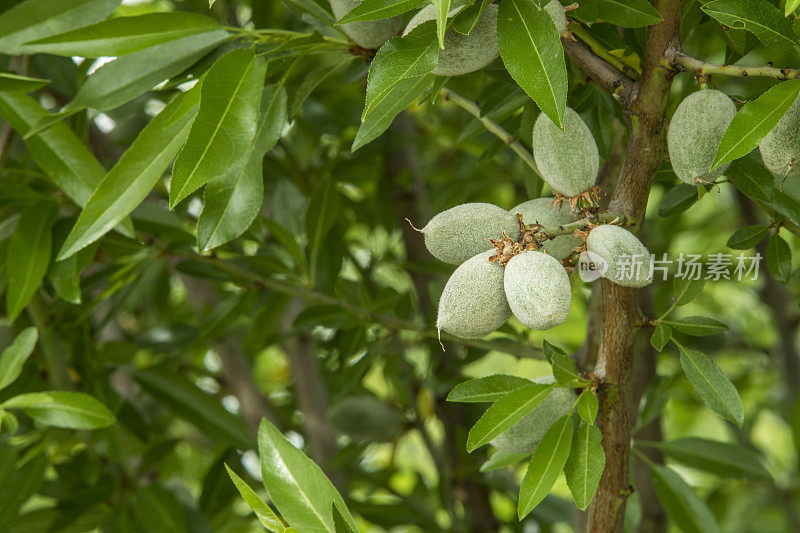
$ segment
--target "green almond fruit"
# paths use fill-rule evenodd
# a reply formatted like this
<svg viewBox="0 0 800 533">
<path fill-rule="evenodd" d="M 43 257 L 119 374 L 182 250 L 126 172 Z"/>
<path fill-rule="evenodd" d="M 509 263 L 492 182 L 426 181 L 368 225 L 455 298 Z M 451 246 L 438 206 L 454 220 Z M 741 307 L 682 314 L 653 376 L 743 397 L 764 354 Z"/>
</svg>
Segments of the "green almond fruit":
<svg viewBox="0 0 800 533">
<path fill-rule="evenodd" d="M 492 4 L 485 9 L 469 34 L 464 35 L 451 28 L 447 29 L 444 39 L 444 48 L 440 50 L 437 66 L 433 71 L 434 74 L 444 76 L 457 76 L 473 72 L 484 68 L 500 55 L 496 35 L 498 5 Z M 404 36 L 420 25 L 437 17 L 434 5 L 430 4 L 418 12 L 409 22 L 403 34 Z M 450 11 L 449 16 L 453 16 L 459 12 L 461 7 Z"/>
<path fill-rule="evenodd" d="M 652 261 L 650 253 L 637 237 L 627 230 L 619 226 L 607 224 L 598 226 L 591 230 L 587 239 L 587 251 L 600 257 L 608 269 L 602 275 L 613 282 L 623 286 L 639 288 L 650 284 L 652 280 L 651 265 Z"/>
<path fill-rule="evenodd" d="M 578 114 L 570 108 L 566 108 L 564 118 L 564 130 L 559 129 L 546 114 L 540 113 L 533 127 L 533 148 L 535 161 L 544 180 L 554 192 L 570 197 L 578 196 L 595 185 L 599 168 L 599 152 L 591 131 Z"/>
<path fill-rule="evenodd" d="M 782 177 L 792 177 L 800 175 L 800 98 L 799 96 L 773 129 L 764 137 L 759 145 L 759 149 L 765 166 L 776 175 Z"/>
<path fill-rule="evenodd" d="M 439 301 L 437 328 L 460 338 L 480 338 L 492 332 L 507 322 L 511 315 L 503 287 L 503 268 L 496 262 L 489 263 L 489 257 L 495 252 L 487 251 L 468 259 L 456 269 L 446 284 Z"/>
<path fill-rule="evenodd" d="M 367 49 L 377 49 L 392 37 L 396 35 L 402 27 L 403 21 L 403 16 L 396 16 L 388 19 L 369 21 L 362 21 L 346 23 L 340 26 L 343 31 L 357 44 L 361 47 Z M 354 0 L 329 0 L 334 15 L 338 20 L 361 2 Z"/>
<path fill-rule="evenodd" d="M 510 210 L 513 215 L 521 214 L 526 225 L 535 223 L 548 228 L 554 228 L 577 221 L 579 217 L 572 213 L 567 205 L 552 205 L 553 197 L 533 199 L 518 205 Z M 564 235 L 545 241 L 543 248 L 548 254 L 559 260 L 568 256 L 574 248 L 580 246 L 581 239 L 573 235 Z"/>
<path fill-rule="evenodd" d="M 550 15 L 560 35 L 566 33 L 567 29 L 567 19 L 562 4 L 557 0 L 551 0 L 544 8 Z"/>
<path fill-rule="evenodd" d="M 571 303 L 571 286 L 567 272 L 561 263 L 552 256 L 536 251 L 527 251 L 516 255 L 505 265 L 504 288 L 509 307 L 516 318 L 523 324 L 535 330 L 548 330 L 563 323 L 568 319 Z"/>
<path fill-rule="evenodd" d="M 555 386 L 545 400 L 508 430 L 504 432 L 490 442 L 498 449 L 512 454 L 525 454 L 533 452 L 544 435 L 553 423 L 569 413 L 576 400 L 574 390 Z M 545 376 L 531 380 L 535 383 L 550 384 L 556 382 L 552 376 Z"/>
<path fill-rule="evenodd" d="M 723 165 L 712 171 L 710 170 L 718 147 L 723 135 L 736 113 L 736 105 L 724 92 L 710 89 L 695 92 L 686 97 L 677 108 L 670 123 L 667 138 L 668 149 L 671 163 L 675 173 L 680 180 L 691 185 L 695 185 L 712 182 L 726 171 L 728 164 Z"/>
<path fill-rule="evenodd" d="M 477 254 L 492 248 L 489 238 L 498 239 L 502 237 L 504 231 L 513 240 L 518 240 L 520 235 L 519 223 L 511 213 L 495 205 L 486 203 L 468 203 L 459 205 L 436 215 L 421 231 L 424 235 L 426 246 L 432 255 L 443 262 L 458 265 Z"/>
<path fill-rule="evenodd" d="M 369 395 L 358 395 L 347 397 L 333 405 L 329 410 L 327 416 L 332 426 L 356 441 L 385 442 L 393 440 L 402 430 L 402 424 L 399 414 L 393 409 L 377 398 Z"/>
</svg>

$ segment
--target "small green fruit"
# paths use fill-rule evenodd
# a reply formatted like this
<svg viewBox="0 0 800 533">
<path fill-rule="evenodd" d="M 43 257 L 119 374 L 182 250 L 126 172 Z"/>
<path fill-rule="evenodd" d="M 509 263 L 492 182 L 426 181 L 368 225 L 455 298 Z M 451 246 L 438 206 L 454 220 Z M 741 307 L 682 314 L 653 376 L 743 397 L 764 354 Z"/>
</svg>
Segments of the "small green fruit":
<svg viewBox="0 0 800 533">
<path fill-rule="evenodd" d="M 377 398 L 367 395 L 348 396 L 331 407 L 328 412 L 328 419 L 333 427 L 357 441 L 383 442 L 392 440 L 402 431 L 402 425 L 399 414 L 393 409 Z"/>
<path fill-rule="evenodd" d="M 403 21 L 403 16 L 396 16 L 391 18 L 382 20 L 353 22 L 341 25 L 341 29 L 357 44 L 363 48 L 368 49 L 375 49 L 381 46 L 392 37 L 396 35 L 402 27 Z M 361 2 L 353 0 L 329 0 L 334 16 L 338 19 L 342 17 Z"/>
<path fill-rule="evenodd" d="M 565 33 L 567 29 L 567 21 L 563 6 L 558 0 L 551 0 L 544 8 L 550 15 L 560 35 Z"/>
<path fill-rule="evenodd" d="M 534 124 L 533 133 L 533 147 L 535 161 L 543 178 L 554 192 L 570 197 L 578 196 L 595 185 L 599 168 L 599 155 L 597 145 L 589 129 L 579 115 L 570 108 L 566 108 L 564 118 L 564 131 L 560 130 L 545 113 L 541 113 Z"/>
<path fill-rule="evenodd" d="M 496 34 L 498 6 L 492 3 L 483 12 L 469 35 L 463 35 L 451 27 L 446 31 L 444 41 L 444 48 L 440 50 L 437 67 L 433 70 L 434 74 L 444 76 L 458 76 L 482 69 L 499 56 L 499 51 Z M 435 7 L 431 4 L 422 9 L 412 18 L 404 31 L 404 36 L 421 24 L 436 18 Z M 461 8 L 450 11 L 449 16 L 454 16 Z"/>
<path fill-rule="evenodd" d="M 773 129 L 764 137 L 759 145 L 759 149 L 765 166 L 776 175 L 782 177 L 791 177 L 800 175 L 800 98 L 799 96 Z"/>
<path fill-rule="evenodd" d="M 528 225 L 534 223 L 539 224 L 547 228 L 554 228 L 577 221 L 578 217 L 572 213 L 568 206 L 552 205 L 553 197 L 533 199 L 518 205 L 509 211 L 513 214 L 522 214 L 524 223 Z M 581 238 L 571 235 L 563 235 L 546 241 L 543 247 L 545 251 L 556 259 L 563 259 L 571 253 L 573 249 L 581 244 Z"/>
<path fill-rule="evenodd" d="M 733 101 L 721 91 L 707 89 L 692 93 L 682 101 L 676 110 L 670 123 L 667 138 L 669 155 L 674 172 L 681 181 L 691 185 L 712 182 L 728 168 L 727 163 L 710 172 L 716 152 L 723 135 L 736 113 L 736 107 Z"/>
<path fill-rule="evenodd" d="M 506 298 L 503 285 L 503 268 L 495 262 L 490 263 L 488 259 L 495 252 L 487 251 L 475 256 L 461 264 L 450 277 L 440 297 L 437 324 L 438 329 L 462 338 L 480 338 L 502 326 L 512 316 Z"/>
<path fill-rule="evenodd" d="M 652 283 L 651 262 L 652 262 L 650 253 L 642 243 L 631 232 L 621 227 L 609 224 L 599 226 L 591 230 L 587 239 L 587 250 L 603 259 L 608 267 L 607 271 L 603 274 L 605 278 L 623 286 L 640 288 Z"/>
<path fill-rule="evenodd" d="M 545 400 L 508 430 L 496 437 L 491 443 L 498 449 L 509 453 L 520 454 L 532 453 L 536 448 L 539 442 L 552 424 L 570 412 L 576 399 L 574 392 L 567 388 L 556 387 L 549 394 Z M 533 383 L 550 384 L 555 381 L 551 375 L 533 379 Z"/>
<path fill-rule="evenodd" d="M 504 285 L 507 301 L 512 312 L 522 324 L 536 330 L 547 330 L 564 323 L 568 317 L 571 303 L 571 287 L 568 274 L 562 264 L 554 258 L 544 253 L 535 251 L 528 251 L 515 255 L 505 266 Z"/>
<path fill-rule="evenodd" d="M 492 248 L 487 238 L 497 239 L 502 237 L 504 230 L 513 241 L 519 239 L 520 231 L 518 221 L 511 213 L 495 205 L 486 203 L 468 203 L 459 205 L 436 215 L 421 231 L 424 235 L 426 246 L 432 255 L 443 262 L 458 265 L 479 253 Z"/>
</svg>

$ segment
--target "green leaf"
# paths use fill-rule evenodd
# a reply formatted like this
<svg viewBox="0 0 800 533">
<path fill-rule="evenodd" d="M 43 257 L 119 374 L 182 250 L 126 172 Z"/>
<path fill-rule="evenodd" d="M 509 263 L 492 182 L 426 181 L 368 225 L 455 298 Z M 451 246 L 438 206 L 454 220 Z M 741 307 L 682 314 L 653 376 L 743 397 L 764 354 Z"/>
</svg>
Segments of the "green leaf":
<svg viewBox="0 0 800 533">
<path fill-rule="evenodd" d="M 44 481 L 46 469 L 48 468 L 48 460 L 45 452 L 41 451 L 22 461 L 17 461 L 16 456 L 6 452 L 1 455 L 4 462 L 4 468 L 0 470 L 2 481 L 0 485 L 0 500 L 3 504 L 0 508 L 0 529 L 7 531 L 16 530 L 18 514 L 20 509 L 38 489 Z M 7 449 L 12 447 L 6 444 Z"/>
<path fill-rule="evenodd" d="M 333 179 L 327 179 L 317 187 L 312 196 L 306 211 L 306 230 L 308 238 L 308 248 L 310 252 L 310 265 L 320 267 L 318 260 L 325 245 L 325 239 L 336 222 L 341 208 L 341 203 L 338 199 L 339 195 Z"/>
<path fill-rule="evenodd" d="M 670 217 L 675 216 L 687 210 L 699 200 L 698 187 L 689 184 L 681 183 L 670 189 L 666 194 L 659 205 L 658 210 L 659 216 L 664 217 Z"/>
<path fill-rule="evenodd" d="M 543 339 L 542 344 L 542 349 L 546 359 L 548 363 L 553 364 L 553 359 L 556 354 L 566 355 L 565 351 L 559 347 L 549 342 L 545 339 Z"/>
<path fill-rule="evenodd" d="M 113 414 L 101 403 L 93 397 L 83 393 L 60 391 L 50 391 L 21 394 L 13 397 L 0 405 L 3 409 L 19 409 L 32 418 L 42 424 L 55 427 L 75 429 L 95 429 L 105 427 L 114 424 L 116 420 Z"/>
<path fill-rule="evenodd" d="M 31 157 L 46 174 L 50 181 L 78 205 L 84 206 L 96 187 L 104 177 L 105 170 L 77 135 L 66 124 L 58 122 L 50 128 L 24 140 Z M 25 95 L 0 92 L 0 114 L 20 135 L 25 136 L 34 125 L 49 116 L 34 99 Z"/>
<path fill-rule="evenodd" d="M 741 399 L 735 387 L 727 377 L 719 368 L 714 361 L 701 352 L 680 346 L 680 359 L 683 370 L 688 380 L 700 397 L 710 409 L 722 417 L 731 420 L 741 426 L 744 419 L 744 412 Z"/>
<path fill-rule="evenodd" d="M 417 99 L 431 84 L 437 77 L 431 73 L 420 78 L 413 78 L 404 80 L 393 86 L 389 93 L 360 126 L 353 142 L 351 150 L 354 152 L 379 137 L 391 124 L 396 116 Z"/>
<path fill-rule="evenodd" d="M 476 0 L 473 4 L 462 9 L 455 18 L 453 24 L 453 29 L 457 32 L 463 35 L 469 35 L 477 23 L 481 16 L 492 0 Z"/>
<path fill-rule="evenodd" d="M 767 249 L 767 256 L 766 258 L 768 270 L 775 279 L 781 283 L 786 284 L 791 276 L 792 270 L 792 255 L 788 243 L 776 232 L 770 240 Z"/>
<path fill-rule="evenodd" d="M 204 191 L 204 208 L 198 219 L 197 237 L 199 250 L 205 251 L 221 245 L 241 235 L 250 225 L 257 216 L 263 201 L 264 191 L 262 166 L 264 155 L 275 145 L 286 122 L 287 110 L 287 95 L 283 86 L 275 84 L 265 88 L 262 98 L 257 130 L 253 141 L 239 160 L 221 177 L 209 182 Z"/>
<path fill-rule="evenodd" d="M 794 102 L 800 92 L 800 80 L 789 80 L 775 85 L 756 99 L 747 102 L 737 113 L 724 133 L 717 150 L 712 166 L 712 170 L 724 164 L 744 156 L 756 148 L 766 134 L 770 132 Z"/>
<path fill-rule="evenodd" d="M 762 241 L 768 231 L 768 227 L 761 225 L 749 225 L 741 228 L 735 231 L 727 241 L 727 246 L 733 249 L 746 250 L 752 248 Z"/>
<path fill-rule="evenodd" d="M 672 337 L 672 330 L 668 325 L 661 323 L 656 326 L 650 339 L 650 343 L 653 348 L 659 352 L 661 352 Z"/>
<path fill-rule="evenodd" d="M 788 195 L 777 189 L 772 190 L 772 200 L 769 204 L 775 211 L 784 216 L 795 224 L 800 224 L 800 202 Z"/>
<path fill-rule="evenodd" d="M 159 483 L 155 483 L 136 490 L 133 505 L 133 513 L 141 529 L 145 531 L 159 531 L 159 533 L 185 533 L 188 529 L 186 512 L 174 494 Z"/>
<path fill-rule="evenodd" d="M 702 316 L 690 316 L 682 318 L 668 321 L 663 321 L 663 323 L 673 327 L 679 331 L 688 335 L 697 336 L 704 336 L 717 334 L 729 330 L 728 326 L 722 322 L 713 318 Z"/>
<path fill-rule="evenodd" d="M 573 434 L 573 425 L 571 415 L 566 415 L 553 424 L 541 440 L 534 452 L 520 487 L 518 506 L 518 516 L 520 520 L 529 514 L 549 493 L 566 463 L 570 454 Z"/>
<path fill-rule="evenodd" d="M 508 393 L 530 384 L 531 382 L 527 379 L 515 376 L 498 374 L 471 380 L 456 385 L 447 397 L 447 401 L 467 403 L 494 402 Z"/>
<path fill-rule="evenodd" d="M 664 442 L 636 442 L 640 445 L 655 447 L 665 455 L 688 466 L 724 477 L 748 479 L 758 481 L 772 481 L 772 476 L 765 468 L 756 452 L 737 444 L 721 442 L 693 437 Z"/>
<path fill-rule="evenodd" d="M 553 354 L 551 362 L 553 374 L 557 382 L 561 385 L 567 385 L 581 379 L 578 369 L 571 357 L 566 354 L 557 352 Z"/>
<path fill-rule="evenodd" d="M 187 92 L 179 94 L 145 127 L 98 186 L 89 199 L 58 254 L 58 261 L 67 258 L 103 236 L 125 218 L 145 199 L 180 149 L 186 139 L 200 99 L 200 86 L 196 86 Z"/>
<path fill-rule="evenodd" d="M 229 38 L 229 34 L 224 30 L 213 30 L 191 35 L 168 42 L 155 45 L 136 52 L 125 55 L 105 64 L 87 78 L 72 102 L 66 106 L 64 110 L 87 108 L 106 110 L 115 108 L 148 91 L 158 84 L 180 73 L 193 64 L 208 52 Z"/>
<path fill-rule="evenodd" d="M 733 29 L 743 29 L 753 34 L 766 46 L 770 48 L 785 49 L 791 48 L 797 44 L 791 24 L 783 15 L 777 7 L 765 0 L 713 0 L 702 5 L 701 9 L 722 24 Z"/>
<path fill-rule="evenodd" d="M 448 16 L 450 9 L 451 0 L 433 0 L 433 3 L 436 16 L 436 30 L 439 46 L 440 49 L 444 49 L 444 38 L 447 28 Z"/>
<path fill-rule="evenodd" d="M 673 296 L 676 306 L 681 306 L 693 301 L 696 297 L 700 295 L 703 289 L 705 282 L 704 278 L 696 279 L 676 277 L 673 280 Z"/>
<path fill-rule="evenodd" d="M 744 157 L 732 162 L 725 174 L 740 192 L 753 199 L 768 202 L 771 200 L 774 187 L 774 180 L 770 171 L 762 164 L 752 158 Z"/>
<path fill-rule="evenodd" d="M 799 6 L 800 8 L 800 0 L 787 0 L 785 5 L 784 14 L 787 17 L 796 11 Z"/>
<path fill-rule="evenodd" d="M 17 379 L 21 373 L 24 364 L 32 353 L 36 345 L 38 338 L 38 330 L 34 327 L 28 327 L 18 334 L 13 341 L 0 355 L 0 391 Z"/>
<path fill-rule="evenodd" d="M 64 33 L 25 44 L 25 52 L 46 53 L 70 57 L 75 56 L 90 58 L 105 56 L 120 56 L 180 38 L 215 29 L 219 27 L 213 19 L 199 14 L 180 12 L 168 12 L 164 13 L 150 13 L 138 16 L 126 17 L 116 17 Z"/>
<path fill-rule="evenodd" d="M 116 8 L 121 0 L 26 0 L 0 14 L 0 50 L 7 55 L 23 54 L 29 52 L 23 43 L 43 38 L 104 19 Z"/>
<path fill-rule="evenodd" d="M 318 466 L 290 443 L 270 422 L 264 419 L 259 427 L 258 446 L 263 481 L 271 500 L 290 525 L 299 531 L 312 533 L 319 532 L 335 532 L 330 506 L 336 505 L 350 528 L 356 531 L 356 526 L 340 494 Z"/>
<path fill-rule="evenodd" d="M 680 476 L 670 468 L 654 464 L 649 464 L 651 470 L 653 486 L 664 509 L 675 524 L 685 533 L 717 533 L 719 528 L 713 515 L 707 506 L 695 493 L 692 488 L 685 483 Z"/>
<path fill-rule="evenodd" d="M 58 215 L 57 203 L 43 200 L 32 205 L 21 213 L 15 230 L 10 240 L 6 257 L 6 269 L 8 276 L 8 286 L 6 296 L 8 319 L 13 321 L 26 306 L 35 293 L 48 270 L 50 262 L 52 243 L 51 229 Z"/>
<path fill-rule="evenodd" d="M 174 373 L 161 369 L 136 369 L 131 371 L 135 380 L 152 396 L 161 404 L 194 425 L 205 434 L 219 441 L 227 443 L 240 449 L 252 449 L 254 444 L 252 434 L 240 417 L 227 411 L 220 402 L 200 389 L 188 380 Z"/>
<path fill-rule="evenodd" d="M 334 524 L 335 533 L 358 533 L 350 527 L 342 513 L 337 506 L 335 502 L 331 503 L 332 511 L 332 516 Z"/>
<path fill-rule="evenodd" d="M 580 425 L 564 469 L 565 477 L 575 503 L 579 509 L 584 510 L 588 507 L 597 488 L 605 465 L 605 457 L 601 442 L 602 436 L 599 428 L 584 421 Z"/>
<path fill-rule="evenodd" d="M 598 399 L 591 389 L 587 388 L 580 395 L 577 400 L 576 409 L 579 416 L 589 424 L 594 424 L 597 413 L 598 413 L 599 405 Z"/>
<path fill-rule="evenodd" d="M 282 533 L 287 529 L 282 521 L 275 513 L 245 481 L 240 477 L 226 464 L 225 467 L 232 481 L 242 497 L 256 516 L 261 524 L 269 531 L 273 533 Z"/>
<path fill-rule="evenodd" d="M 225 175 L 231 166 L 244 156 L 252 144 L 256 133 L 259 104 L 266 71 L 266 64 L 263 58 L 256 58 L 251 49 L 238 49 L 229 52 L 216 61 L 206 75 L 201 90 L 200 106 L 186 142 L 175 162 L 170 187 L 170 208 L 174 208 L 184 198 L 211 180 Z"/>
<path fill-rule="evenodd" d="M 530 453 L 517 454 L 501 450 L 497 450 L 486 462 L 481 465 L 480 472 L 488 472 L 516 464 L 531 455 Z"/>
<path fill-rule="evenodd" d="M 420 6 L 428 0 L 363 0 L 336 22 L 337 25 L 353 22 L 385 19 L 408 12 Z"/>
<path fill-rule="evenodd" d="M 594 8 L 599 10 L 601 20 L 608 23 L 624 27 L 631 28 L 643 27 L 657 24 L 663 20 L 657 10 L 646 0 L 590 0 L 589 4 Z"/>
<path fill-rule="evenodd" d="M 501 57 L 509 73 L 550 119 L 561 129 L 566 104 L 568 83 L 564 53 L 558 32 L 548 12 L 538 8 L 529 0 L 506 0 L 500 4 L 498 15 L 497 36 Z"/>
<path fill-rule="evenodd" d="M 50 83 L 50 80 L 28 77 L 4 72 L 0 72 L 0 92 L 13 92 L 26 93 L 34 91 L 45 86 Z"/>
<path fill-rule="evenodd" d="M 362 114 L 362 123 L 392 94 L 392 89 L 404 80 L 411 78 L 418 78 L 426 76 L 436 67 L 438 60 L 438 50 L 436 46 L 433 22 L 427 22 L 416 28 L 404 37 L 393 37 L 379 49 L 370 65 L 367 84 L 364 110 Z"/>
<path fill-rule="evenodd" d="M 467 439 L 467 450 L 470 452 L 486 444 L 505 431 L 509 429 L 540 404 L 548 396 L 552 389 L 553 385 L 530 384 L 513 391 L 502 397 L 490 406 L 470 430 Z"/>
</svg>

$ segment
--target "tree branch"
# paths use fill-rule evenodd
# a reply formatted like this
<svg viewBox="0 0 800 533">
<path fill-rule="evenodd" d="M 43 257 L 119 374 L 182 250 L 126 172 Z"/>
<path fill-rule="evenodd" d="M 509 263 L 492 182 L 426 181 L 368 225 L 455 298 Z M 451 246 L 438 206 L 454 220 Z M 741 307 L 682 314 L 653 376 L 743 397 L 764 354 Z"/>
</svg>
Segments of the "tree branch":
<svg viewBox="0 0 800 533">
<path fill-rule="evenodd" d="M 631 491 L 629 483 L 629 463 L 631 434 L 630 407 L 632 400 L 632 349 L 631 342 L 639 316 L 634 289 L 620 286 L 604 279 L 602 283 L 603 301 L 601 340 L 595 372 L 604 383 L 599 392 L 600 407 L 598 418 L 606 460 L 604 472 L 590 509 L 589 530 L 595 533 L 616 533 L 622 529 L 627 498 Z M 653 177 L 661 159 L 667 97 L 676 71 L 665 60 L 673 56 L 679 48 L 679 31 L 683 1 L 678 0 L 656 0 L 653 5 L 662 16 L 662 22 L 648 28 L 642 76 L 628 109 L 630 120 L 630 139 L 618 186 L 609 206 L 610 211 L 620 211 L 638 222 L 643 218 Z"/>
<path fill-rule="evenodd" d="M 622 72 L 607 61 L 595 54 L 588 45 L 578 39 L 574 40 L 569 38 L 562 37 L 561 41 L 566 53 L 576 65 L 588 75 L 596 83 L 610 93 L 626 107 L 633 97 L 634 83 Z"/>
<path fill-rule="evenodd" d="M 733 77 L 769 77 L 781 80 L 794 79 L 800 79 L 800 69 L 780 68 L 773 67 L 771 64 L 759 67 L 747 67 L 734 65 L 710 63 L 689 56 L 682 52 L 676 52 L 669 60 L 669 65 L 674 68 L 679 67 L 692 71 L 698 76 L 721 75 Z"/>
</svg>

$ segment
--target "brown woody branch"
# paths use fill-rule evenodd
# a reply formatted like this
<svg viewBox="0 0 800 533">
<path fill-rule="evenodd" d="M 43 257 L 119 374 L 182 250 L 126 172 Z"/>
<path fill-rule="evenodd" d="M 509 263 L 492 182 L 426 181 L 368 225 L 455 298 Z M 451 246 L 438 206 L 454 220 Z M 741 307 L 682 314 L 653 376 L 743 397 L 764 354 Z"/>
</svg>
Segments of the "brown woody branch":
<svg viewBox="0 0 800 533">
<path fill-rule="evenodd" d="M 565 51 L 576 65 L 587 74 L 590 78 L 620 101 L 626 108 L 632 97 L 634 89 L 634 82 L 607 61 L 597 55 L 582 40 L 562 37 L 561 41 Z"/>
</svg>

